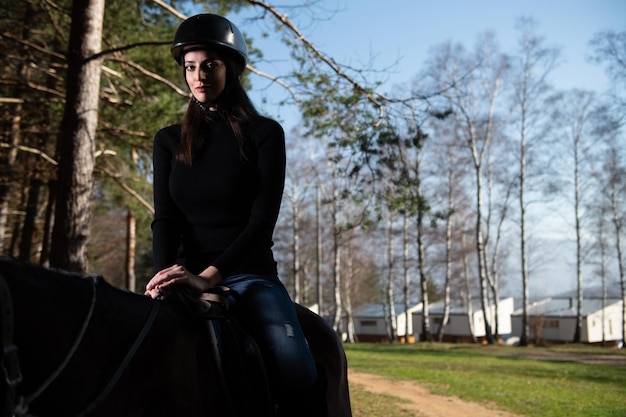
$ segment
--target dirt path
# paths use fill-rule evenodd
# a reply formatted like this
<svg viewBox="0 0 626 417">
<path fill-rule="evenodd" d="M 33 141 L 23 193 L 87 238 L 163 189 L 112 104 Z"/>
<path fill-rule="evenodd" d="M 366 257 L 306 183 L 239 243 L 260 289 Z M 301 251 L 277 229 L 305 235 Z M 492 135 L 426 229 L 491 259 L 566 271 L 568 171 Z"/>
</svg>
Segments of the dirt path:
<svg viewBox="0 0 626 417">
<path fill-rule="evenodd" d="M 491 409 L 484 405 L 480 404 L 467 402 L 455 397 L 441 396 L 430 393 L 427 389 L 412 381 L 406 381 L 394 380 L 375 375 L 349 371 L 349 385 L 357 385 L 367 391 L 378 394 L 382 394 L 399 398 L 405 401 L 397 403 L 399 407 L 413 413 L 415 417 L 501 417 L 523 417 L 522 415 Z"/>
<path fill-rule="evenodd" d="M 386 395 L 398 398 L 407 402 L 397 402 L 399 407 L 412 413 L 416 417 L 525 417 L 522 415 L 493 409 L 483 404 L 466 402 L 458 398 L 438 395 L 430 393 L 427 389 L 415 382 L 395 380 L 375 375 L 349 370 L 349 385 L 356 385 L 365 390 L 373 393 Z M 539 360 L 564 361 L 573 361 L 592 364 L 604 364 L 614 366 L 626 366 L 626 355 L 592 355 L 584 353 L 553 352 L 545 349 L 523 350 L 519 349 L 513 356 Z M 510 355 L 511 351 L 506 351 Z"/>
</svg>

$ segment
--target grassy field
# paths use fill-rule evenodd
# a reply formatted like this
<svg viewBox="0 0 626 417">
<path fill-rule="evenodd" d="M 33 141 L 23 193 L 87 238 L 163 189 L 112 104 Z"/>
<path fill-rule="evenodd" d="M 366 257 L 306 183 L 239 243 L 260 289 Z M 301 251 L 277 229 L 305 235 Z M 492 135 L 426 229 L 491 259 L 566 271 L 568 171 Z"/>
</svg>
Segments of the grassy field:
<svg viewBox="0 0 626 417">
<path fill-rule="evenodd" d="M 397 404 L 403 400 L 383 395 L 373 394 L 369 392 L 357 389 L 352 389 L 350 390 L 353 417 L 413 417 L 413 414 L 401 409 Z"/>
<path fill-rule="evenodd" d="M 548 350 L 555 352 L 595 355 L 626 355 L 626 350 L 567 345 L 549 348 L 437 344 L 420 343 L 415 345 L 359 344 L 345 346 L 350 369 L 395 378 L 411 380 L 418 382 L 436 394 L 456 396 L 464 400 L 481 403 L 496 403 L 498 408 L 531 417 L 626 417 L 626 366 L 586 364 L 573 361 L 537 360 L 520 358 L 519 353 L 525 349 Z M 351 395 L 355 417 L 404 417 L 408 415 L 380 396 L 353 389 Z"/>
</svg>

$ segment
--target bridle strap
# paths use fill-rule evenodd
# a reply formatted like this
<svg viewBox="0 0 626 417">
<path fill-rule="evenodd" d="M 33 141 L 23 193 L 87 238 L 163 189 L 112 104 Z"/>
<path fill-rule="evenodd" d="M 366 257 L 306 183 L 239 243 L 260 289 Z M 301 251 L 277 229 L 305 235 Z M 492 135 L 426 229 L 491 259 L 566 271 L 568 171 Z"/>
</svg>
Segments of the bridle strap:
<svg viewBox="0 0 626 417">
<path fill-rule="evenodd" d="M 0 417 L 7 417 L 12 415 L 17 385 L 22 382 L 22 377 L 16 345 L 13 342 L 14 311 L 13 311 L 11 295 L 7 283 L 0 273 L 0 341 L 3 341 L 0 345 L 0 367 L 2 371 L 0 384 L 7 386 L 3 401 L 5 405 L 5 409 L 0 410 Z"/>
<path fill-rule="evenodd" d="M 133 344 L 104 389 L 100 393 L 77 417 L 82 417 L 93 411 L 110 393 L 119 380 L 124 371 L 141 345 L 152 326 L 159 310 L 160 301 L 154 300 L 152 303 L 150 311 L 142 329 L 136 338 Z"/>
</svg>

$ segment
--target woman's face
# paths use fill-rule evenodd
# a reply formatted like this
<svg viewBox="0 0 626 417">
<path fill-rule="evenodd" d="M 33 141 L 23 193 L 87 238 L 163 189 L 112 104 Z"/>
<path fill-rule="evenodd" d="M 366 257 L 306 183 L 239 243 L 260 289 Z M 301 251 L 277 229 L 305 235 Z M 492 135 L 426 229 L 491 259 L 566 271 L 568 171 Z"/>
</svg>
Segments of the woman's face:
<svg viewBox="0 0 626 417">
<path fill-rule="evenodd" d="M 216 52 L 210 50 L 199 49 L 189 51 L 185 53 L 183 62 L 185 77 L 187 83 L 194 97 L 199 101 L 206 104 L 214 102 L 225 89 L 226 81 L 226 67 L 224 61 L 220 58 Z"/>
</svg>

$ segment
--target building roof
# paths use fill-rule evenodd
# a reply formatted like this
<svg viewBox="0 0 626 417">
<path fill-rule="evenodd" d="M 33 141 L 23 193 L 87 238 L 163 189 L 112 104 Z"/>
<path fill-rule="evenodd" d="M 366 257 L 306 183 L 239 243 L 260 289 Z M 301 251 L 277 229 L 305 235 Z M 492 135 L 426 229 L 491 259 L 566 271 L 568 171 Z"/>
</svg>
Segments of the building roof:
<svg viewBox="0 0 626 417">
<path fill-rule="evenodd" d="M 464 302 L 457 299 L 450 299 L 449 314 L 452 315 L 467 315 L 467 308 Z M 442 300 L 429 304 L 429 314 L 443 314 L 444 306 L 444 302 L 445 301 Z M 482 304 L 479 298 L 473 298 L 471 304 L 471 308 L 473 312 L 482 311 Z M 500 303 L 508 299 L 513 297 L 504 297 L 500 299 Z"/>
<path fill-rule="evenodd" d="M 583 287 L 583 296 L 585 300 L 590 299 L 601 299 L 603 296 L 603 292 L 606 290 L 607 298 L 612 299 L 617 299 L 621 298 L 621 287 L 619 282 L 610 282 L 606 284 L 606 289 L 603 289 L 601 285 L 588 287 Z M 577 289 L 570 289 L 572 290 L 565 291 L 559 294 L 554 295 L 550 298 L 562 298 L 577 297 Z"/>
<path fill-rule="evenodd" d="M 381 318 L 385 317 L 385 310 L 386 306 L 381 303 L 374 303 L 370 304 L 366 304 L 360 307 L 353 312 L 353 316 L 357 317 L 366 318 Z M 396 303 L 394 306 L 396 316 L 397 315 L 402 314 L 406 311 L 403 303 Z M 410 306 L 408 310 L 412 310 L 421 305 L 421 303 L 419 304 Z"/>
<path fill-rule="evenodd" d="M 457 301 L 452 300 L 450 301 L 449 312 L 451 315 L 460 314 L 467 314 L 467 306 Z M 428 310 L 430 314 L 443 314 L 444 308 L 444 301 L 438 301 L 437 302 L 429 304 L 429 308 Z M 480 301 L 481 300 L 473 299 L 471 305 L 472 311 L 477 311 L 482 309 Z"/>
<path fill-rule="evenodd" d="M 567 317 L 576 316 L 578 306 L 578 302 L 576 298 L 568 297 L 570 298 L 547 298 L 543 300 L 535 302 L 529 305 L 528 310 L 528 314 L 532 316 L 563 317 Z M 584 299 L 582 307 L 582 315 L 585 316 L 602 310 L 602 299 Z M 619 299 L 611 299 L 606 301 L 606 307 L 619 302 Z M 514 316 L 523 315 L 522 309 L 518 309 L 511 314 Z"/>
<path fill-rule="evenodd" d="M 373 303 L 371 304 L 365 304 L 354 311 L 353 316 L 363 318 L 381 318 L 385 317 L 385 306 L 381 303 Z M 465 315 L 467 308 L 457 300 L 450 300 L 450 315 Z M 443 314 L 444 303 L 442 300 L 429 304 L 429 314 Z M 422 302 L 418 303 L 413 303 L 409 308 L 410 313 L 419 313 L 422 309 Z M 483 310 L 479 299 L 472 299 L 472 311 L 474 312 Z M 396 315 L 404 314 L 404 303 L 396 303 L 394 307 Z M 501 302 L 509 297 L 507 297 L 500 300 Z"/>
</svg>

